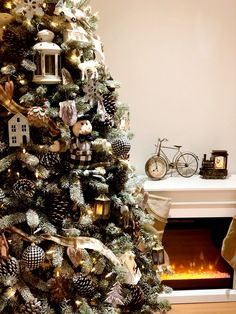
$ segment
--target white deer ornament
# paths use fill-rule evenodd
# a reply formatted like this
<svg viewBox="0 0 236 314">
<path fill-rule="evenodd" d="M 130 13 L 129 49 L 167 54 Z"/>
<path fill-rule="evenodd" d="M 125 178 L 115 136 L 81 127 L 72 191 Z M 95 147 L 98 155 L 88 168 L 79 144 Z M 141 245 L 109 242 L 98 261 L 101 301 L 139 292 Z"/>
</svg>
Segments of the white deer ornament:
<svg viewBox="0 0 236 314">
<path fill-rule="evenodd" d="M 94 60 L 90 60 L 82 62 L 81 61 L 81 54 L 76 54 L 75 50 L 74 53 L 73 51 L 74 55 L 76 55 L 76 61 L 78 65 L 78 67 L 81 71 L 82 74 L 81 79 L 83 82 L 86 78 L 87 81 L 89 78 L 93 79 L 97 79 L 98 77 L 98 73 L 97 68 L 100 67 L 100 63 Z"/>
</svg>

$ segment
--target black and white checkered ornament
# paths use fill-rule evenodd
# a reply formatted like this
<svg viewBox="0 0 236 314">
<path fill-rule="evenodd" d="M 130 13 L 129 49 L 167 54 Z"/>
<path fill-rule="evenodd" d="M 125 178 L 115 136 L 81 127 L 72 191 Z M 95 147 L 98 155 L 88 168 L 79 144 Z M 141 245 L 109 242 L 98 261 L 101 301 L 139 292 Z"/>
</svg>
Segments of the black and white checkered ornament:
<svg viewBox="0 0 236 314">
<path fill-rule="evenodd" d="M 24 198 L 31 198 L 34 196 L 36 189 L 34 182 L 31 181 L 27 179 L 19 179 L 13 186 L 13 191 L 16 196 L 21 199 Z"/>
<path fill-rule="evenodd" d="M 45 254 L 44 250 L 40 247 L 34 244 L 31 244 L 31 246 L 28 246 L 23 253 L 22 257 L 22 261 L 24 265 L 25 265 L 31 270 L 33 270 L 39 268 L 41 263 L 43 262 L 45 258 Z"/>
<path fill-rule="evenodd" d="M 13 257 L 10 256 L 6 259 L 2 259 L 0 263 L 0 278 L 5 277 L 11 276 L 12 277 L 16 277 L 19 273 L 19 264 L 17 259 Z"/>
<path fill-rule="evenodd" d="M 112 150 L 114 155 L 119 158 L 126 159 L 130 158 L 129 157 L 129 153 L 131 146 L 131 145 L 128 138 L 126 137 L 122 137 L 115 140 L 111 143 Z"/>
</svg>

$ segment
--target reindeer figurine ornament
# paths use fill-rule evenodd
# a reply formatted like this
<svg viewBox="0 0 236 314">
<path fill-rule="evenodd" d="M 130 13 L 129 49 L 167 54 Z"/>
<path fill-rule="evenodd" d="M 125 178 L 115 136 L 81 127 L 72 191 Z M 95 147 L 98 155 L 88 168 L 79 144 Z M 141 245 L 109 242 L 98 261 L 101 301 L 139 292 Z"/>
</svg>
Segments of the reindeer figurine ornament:
<svg viewBox="0 0 236 314">
<path fill-rule="evenodd" d="M 97 69 L 100 65 L 99 62 L 98 62 L 94 60 L 90 60 L 82 62 L 81 61 L 82 53 L 75 49 L 72 53 L 73 57 L 73 59 L 75 59 L 79 69 L 80 69 L 82 74 L 81 79 L 82 81 L 87 80 L 90 78 L 93 79 L 97 79 L 98 77 L 98 73 Z"/>
</svg>

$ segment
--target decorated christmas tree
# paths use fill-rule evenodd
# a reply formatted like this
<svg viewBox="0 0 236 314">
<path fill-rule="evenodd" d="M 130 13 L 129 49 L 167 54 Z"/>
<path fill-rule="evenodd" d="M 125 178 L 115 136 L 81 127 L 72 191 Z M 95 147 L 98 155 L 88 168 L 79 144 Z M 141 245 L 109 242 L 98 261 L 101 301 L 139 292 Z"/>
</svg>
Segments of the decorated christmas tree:
<svg viewBox="0 0 236 314">
<path fill-rule="evenodd" d="M 0 313 L 50 314 L 95 313 L 107 314 L 124 313 L 164 313 L 170 309 L 168 302 L 158 300 L 158 294 L 169 289 L 161 283 L 160 274 L 164 269 L 162 255 L 161 241 L 153 225 L 155 218 L 145 210 L 147 195 L 143 192 L 142 181 L 135 174 L 129 160 L 131 134 L 129 130 L 129 109 L 117 98 L 119 85 L 112 77 L 106 64 L 102 43 L 96 33 L 98 18 L 92 11 L 88 0 L 1 0 L 0 8 L 0 176 Z"/>
</svg>

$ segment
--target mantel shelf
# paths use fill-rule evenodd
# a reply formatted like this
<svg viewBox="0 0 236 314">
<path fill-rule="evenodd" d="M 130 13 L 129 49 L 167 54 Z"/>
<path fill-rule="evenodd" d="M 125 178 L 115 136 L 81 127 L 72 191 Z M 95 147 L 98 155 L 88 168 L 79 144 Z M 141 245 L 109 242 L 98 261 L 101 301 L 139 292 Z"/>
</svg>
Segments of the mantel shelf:
<svg viewBox="0 0 236 314">
<path fill-rule="evenodd" d="M 219 190 L 222 191 L 226 190 L 230 191 L 235 190 L 236 192 L 236 174 L 232 174 L 225 179 L 203 179 L 199 176 L 195 176 L 188 178 L 184 178 L 180 176 L 176 177 L 165 177 L 161 180 L 155 181 L 148 178 L 145 182 L 144 185 L 145 190 L 152 192 L 153 191 L 204 191 L 209 190 L 215 191 Z"/>
</svg>

